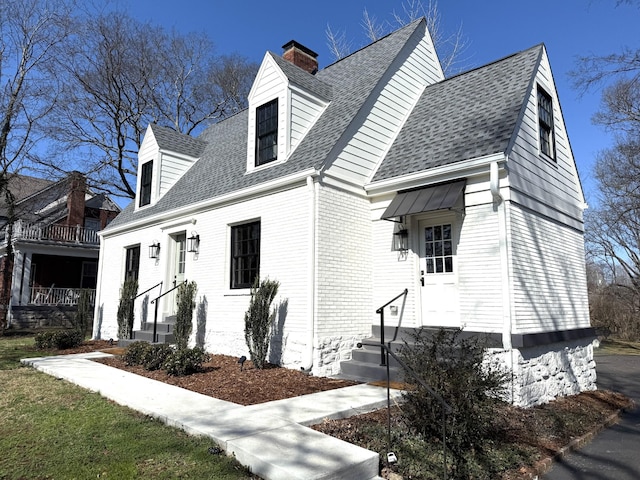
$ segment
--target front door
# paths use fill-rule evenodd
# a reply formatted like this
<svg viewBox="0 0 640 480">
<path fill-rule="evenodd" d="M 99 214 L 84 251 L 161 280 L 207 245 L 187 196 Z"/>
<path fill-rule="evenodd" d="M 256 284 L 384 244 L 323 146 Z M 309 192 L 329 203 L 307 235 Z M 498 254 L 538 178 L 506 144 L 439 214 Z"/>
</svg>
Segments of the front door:
<svg viewBox="0 0 640 480">
<path fill-rule="evenodd" d="M 450 221 L 424 221 L 419 222 L 420 274 L 420 283 L 423 326 L 449 326 L 456 327 L 460 326 L 459 317 L 456 250 L 457 234 L 454 224 Z"/>
<path fill-rule="evenodd" d="M 186 233 L 183 232 L 170 237 L 172 241 L 172 255 L 169 276 L 170 289 L 178 285 L 185 280 L 186 250 Z M 174 315 L 177 312 L 176 289 L 168 295 L 168 308 L 167 310 L 170 315 Z"/>
</svg>

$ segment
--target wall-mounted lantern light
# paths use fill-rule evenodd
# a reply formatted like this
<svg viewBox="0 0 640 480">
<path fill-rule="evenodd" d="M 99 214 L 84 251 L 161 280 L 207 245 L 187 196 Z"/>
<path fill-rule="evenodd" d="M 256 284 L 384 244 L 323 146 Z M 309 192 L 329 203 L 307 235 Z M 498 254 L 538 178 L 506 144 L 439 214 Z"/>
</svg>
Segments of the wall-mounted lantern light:
<svg viewBox="0 0 640 480">
<path fill-rule="evenodd" d="M 159 258 L 160 248 L 160 244 L 159 242 L 154 240 L 154 242 L 150 245 L 149 246 L 149 258 L 153 259 L 157 259 Z"/>
<path fill-rule="evenodd" d="M 406 228 L 402 227 L 394 233 L 394 250 L 400 252 L 404 252 L 408 251 L 408 232 Z"/>
<path fill-rule="evenodd" d="M 197 253 L 199 249 L 200 238 L 198 234 L 196 232 L 192 232 L 190 237 L 187 238 L 187 251 Z"/>
</svg>

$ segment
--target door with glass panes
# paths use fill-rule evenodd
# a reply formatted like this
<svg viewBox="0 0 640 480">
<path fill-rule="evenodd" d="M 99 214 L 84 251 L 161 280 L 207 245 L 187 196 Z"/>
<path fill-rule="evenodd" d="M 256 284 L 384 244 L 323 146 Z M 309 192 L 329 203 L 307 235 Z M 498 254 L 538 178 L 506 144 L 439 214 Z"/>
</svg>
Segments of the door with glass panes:
<svg viewBox="0 0 640 480">
<path fill-rule="evenodd" d="M 459 326 L 459 309 L 456 250 L 458 233 L 452 220 L 430 221 L 424 220 L 419 223 L 420 282 L 422 321 L 422 326 Z"/>
<path fill-rule="evenodd" d="M 186 233 L 183 232 L 178 234 L 170 236 L 171 242 L 171 262 L 169 270 L 169 283 L 168 288 L 172 288 L 185 281 L 186 259 Z M 168 302 L 166 310 L 170 315 L 174 315 L 177 310 L 176 296 L 177 290 L 175 290 L 168 295 Z"/>
</svg>

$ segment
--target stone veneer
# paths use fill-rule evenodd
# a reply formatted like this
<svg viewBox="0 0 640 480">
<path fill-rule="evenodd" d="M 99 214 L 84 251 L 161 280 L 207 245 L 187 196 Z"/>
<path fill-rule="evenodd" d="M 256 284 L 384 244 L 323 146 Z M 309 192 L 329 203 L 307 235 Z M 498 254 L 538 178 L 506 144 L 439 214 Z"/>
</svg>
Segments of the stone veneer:
<svg viewBox="0 0 640 480">
<path fill-rule="evenodd" d="M 510 401 L 515 405 L 526 408 L 546 403 L 558 397 L 574 395 L 584 391 L 596 390 L 596 366 L 593 354 L 593 350 L 597 340 L 585 344 L 584 341 L 574 340 L 574 341 L 510 350 L 491 350 L 491 362 L 499 362 L 513 372 L 512 379 L 506 400 Z"/>
</svg>

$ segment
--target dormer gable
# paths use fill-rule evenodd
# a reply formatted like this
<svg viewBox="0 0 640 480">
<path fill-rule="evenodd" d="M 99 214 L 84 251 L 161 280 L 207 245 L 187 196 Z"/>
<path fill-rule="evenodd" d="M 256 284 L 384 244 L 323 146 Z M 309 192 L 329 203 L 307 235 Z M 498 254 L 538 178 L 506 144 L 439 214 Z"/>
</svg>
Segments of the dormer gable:
<svg viewBox="0 0 640 480">
<path fill-rule="evenodd" d="M 284 46 L 287 50 L 284 55 L 289 61 L 270 52 L 266 53 L 248 97 L 247 172 L 253 171 L 285 162 L 330 103 L 332 95 L 331 86 L 319 80 L 311 72 L 317 70 L 316 54 L 312 51 L 292 40 Z M 295 65 L 290 61 L 295 61 L 302 66 Z"/>
<path fill-rule="evenodd" d="M 147 129 L 138 153 L 138 165 L 135 208 L 139 209 L 154 205 L 201 156 L 206 146 L 206 142 L 177 132 L 169 128 L 150 124 Z"/>
</svg>

